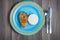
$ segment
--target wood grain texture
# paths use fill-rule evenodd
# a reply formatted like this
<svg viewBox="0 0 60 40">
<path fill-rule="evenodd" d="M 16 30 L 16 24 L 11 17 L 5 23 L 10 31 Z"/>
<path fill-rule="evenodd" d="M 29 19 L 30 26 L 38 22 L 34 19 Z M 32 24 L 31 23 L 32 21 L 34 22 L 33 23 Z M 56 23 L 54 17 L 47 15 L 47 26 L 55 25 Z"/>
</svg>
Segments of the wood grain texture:
<svg viewBox="0 0 60 40">
<path fill-rule="evenodd" d="M 57 32 L 56 30 L 57 36 L 57 40 L 60 40 L 60 0 L 57 0 L 57 24 L 56 28 L 57 26 Z"/>
<path fill-rule="evenodd" d="M 7 40 L 11 40 L 12 36 L 11 33 L 11 29 L 8 21 L 8 17 L 9 11 L 11 7 L 10 2 L 7 0 L 4 1 L 4 0 L 3 1 L 2 3 L 3 3 L 2 6 L 3 6 L 3 10 L 1 11 L 3 11 L 3 15 L 4 27 L 4 32 L 5 30 L 4 35 L 4 39 Z"/>
<path fill-rule="evenodd" d="M 42 29 L 42 40 L 50 40 L 50 34 L 47 33 L 47 26 L 45 24 L 44 27 Z M 49 4 L 50 0 L 42 0 L 42 7 L 44 11 L 48 11 L 49 9 Z"/>
<path fill-rule="evenodd" d="M 2 7 L 2 0 L 0 0 L 0 40 L 4 40 L 4 33 L 6 32 L 4 30 L 5 27 L 4 27 L 4 23 L 3 22 L 5 21 L 3 20 L 3 14 L 2 14 L 3 11 L 2 10 L 3 10 L 3 7 Z M 3 21 L 3 22 L 2 22 Z"/>
<path fill-rule="evenodd" d="M 57 26 L 57 20 L 58 22 L 57 17 L 57 0 L 51 0 L 51 6 L 53 11 L 52 18 L 52 29 L 51 40 L 57 40 L 57 28 L 56 30 Z"/>
<path fill-rule="evenodd" d="M 33 1 L 40 5 L 41 5 L 44 10 L 48 10 L 49 4 L 48 5 L 49 1 L 51 2 L 51 6 L 53 10 L 52 23 L 52 32 L 54 32 L 50 35 L 49 39 L 47 39 L 48 37 L 48 35 L 44 32 L 46 32 L 46 28 L 44 26 L 41 30 L 41 32 L 40 30 L 37 34 L 30 36 L 26 37 L 28 36 L 24 36 L 15 32 L 11 27 L 10 23 L 9 25 L 9 19 L 8 21 L 9 15 L 11 10 L 17 2 L 20 2 L 24 0 L 0 0 L 0 40 L 55 40 L 60 40 L 60 33 L 59 28 L 60 30 L 60 17 L 59 19 L 60 15 L 60 7 L 59 3 L 60 5 L 60 0 L 31 0 Z M 43 2 L 43 3 L 42 4 L 42 2 Z"/>
</svg>

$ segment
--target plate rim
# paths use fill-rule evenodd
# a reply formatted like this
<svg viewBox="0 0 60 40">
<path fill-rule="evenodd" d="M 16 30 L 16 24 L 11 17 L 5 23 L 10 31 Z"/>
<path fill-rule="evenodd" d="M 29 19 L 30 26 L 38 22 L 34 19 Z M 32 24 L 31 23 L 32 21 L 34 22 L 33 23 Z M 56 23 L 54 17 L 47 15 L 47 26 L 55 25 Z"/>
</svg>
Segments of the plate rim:
<svg viewBox="0 0 60 40">
<path fill-rule="evenodd" d="M 37 33 L 38 31 L 39 33 L 39 29 L 40 31 L 45 22 L 45 16 L 43 10 L 37 3 L 30 1 L 23 1 L 18 3 L 13 7 L 12 11 L 11 9 L 10 18 L 10 23 L 14 30 L 18 33 L 24 35 L 32 35 Z M 26 32 L 28 33 L 22 32 L 16 28 L 12 20 L 12 16 L 14 15 L 12 15 L 17 7 L 18 7 L 22 4 L 28 4 L 26 3 L 30 4 L 34 4 L 37 8 L 38 7 L 42 15 L 42 21 L 40 26 L 33 32 L 28 32 L 30 33 Z"/>
</svg>

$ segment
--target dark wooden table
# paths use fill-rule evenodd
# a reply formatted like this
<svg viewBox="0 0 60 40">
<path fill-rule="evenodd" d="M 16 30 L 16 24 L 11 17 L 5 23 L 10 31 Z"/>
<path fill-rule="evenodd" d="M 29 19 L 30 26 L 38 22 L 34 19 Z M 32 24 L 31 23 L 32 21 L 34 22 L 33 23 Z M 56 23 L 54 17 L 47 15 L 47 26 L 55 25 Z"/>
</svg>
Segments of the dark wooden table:
<svg viewBox="0 0 60 40">
<path fill-rule="evenodd" d="M 29 36 L 29 37 L 21 35 L 12 30 L 11 26 L 10 26 L 8 18 L 9 16 L 10 11 L 13 5 L 17 3 L 18 2 L 24 1 L 22 0 L 0 0 L 0 40 L 60 40 L 60 3 L 59 5 L 60 1 L 60 0 L 31 0 L 37 3 L 42 6 L 42 7 L 44 10 L 48 10 L 49 4 L 50 1 L 50 6 L 51 6 L 53 10 L 52 23 L 52 34 L 51 34 L 49 38 L 48 34 L 44 33 L 46 32 L 46 28 L 44 27 L 36 34 L 32 36 Z"/>
</svg>

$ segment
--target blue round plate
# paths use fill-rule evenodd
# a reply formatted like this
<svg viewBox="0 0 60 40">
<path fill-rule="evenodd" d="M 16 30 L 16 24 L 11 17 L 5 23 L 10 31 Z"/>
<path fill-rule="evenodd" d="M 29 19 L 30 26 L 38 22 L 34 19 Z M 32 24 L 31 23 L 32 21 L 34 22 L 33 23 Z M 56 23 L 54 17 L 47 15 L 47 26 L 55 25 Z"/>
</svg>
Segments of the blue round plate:
<svg viewBox="0 0 60 40">
<path fill-rule="evenodd" d="M 25 35 L 32 35 L 36 33 L 40 30 L 41 30 L 41 29 L 44 24 L 45 20 L 45 16 L 43 11 L 41 7 L 37 4 L 33 2 L 29 1 L 22 1 L 24 2 L 20 2 L 14 6 L 14 7 L 11 11 L 10 18 L 10 22 L 14 30 L 20 34 Z M 19 21 L 19 16 L 20 12 L 24 12 L 28 15 L 32 14 L 36 14 L 38 17 L 38 23 L 35 25 L 33 25 L 29 24 L 29 23 L 28 21 L 26 25 L 23 29 L 20 22 Z"/>
</svg>

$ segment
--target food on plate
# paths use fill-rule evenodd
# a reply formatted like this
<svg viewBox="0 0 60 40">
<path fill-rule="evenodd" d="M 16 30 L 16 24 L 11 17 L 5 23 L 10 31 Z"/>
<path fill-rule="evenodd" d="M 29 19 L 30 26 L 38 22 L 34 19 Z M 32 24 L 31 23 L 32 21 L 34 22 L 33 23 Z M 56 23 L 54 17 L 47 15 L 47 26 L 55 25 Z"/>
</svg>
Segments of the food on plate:
<svg viewBox="0 0 60 40">
<path fill-rule="evenodd" d="M 27 14 L 25 12 L 21 12 L 19 16 L 20 24 L 21 22 L 22 27 L 25 27 L 27 22 L 28 18 Z"/>
</svg>

